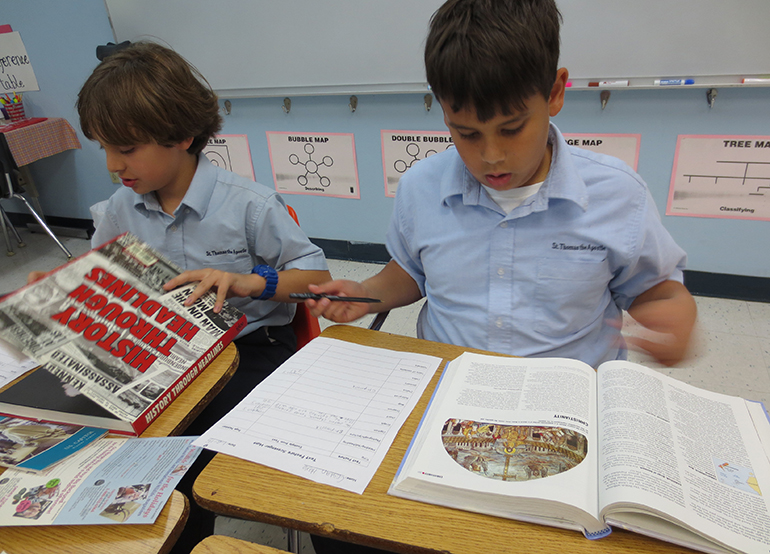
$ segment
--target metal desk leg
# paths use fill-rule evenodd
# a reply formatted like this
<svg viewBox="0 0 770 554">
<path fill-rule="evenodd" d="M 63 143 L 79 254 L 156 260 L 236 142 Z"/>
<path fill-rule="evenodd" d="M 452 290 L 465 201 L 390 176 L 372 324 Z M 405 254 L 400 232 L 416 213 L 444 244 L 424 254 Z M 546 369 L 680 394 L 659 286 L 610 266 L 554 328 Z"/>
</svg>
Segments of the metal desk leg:
<svg viewBox="0 0 770 554">
<path fill-rule="evenodd" d="M 14 194 L 14 198 L 18 199 L 24 202 L 30 212 L 33 216 L 47 233 L 56 243 L 62 251 L 66 254 L 68 261 L 72 258 L 72 254 L 70 252 L 62 243 L 50 229 L 41 217 L 32 207 L 25 197 L 20 194 Z"/>
<path fill-rule="evenodd" d="M 47 223 L 46 219 L 39 201 L 39 195 L 35 184 L 30 173 L 28 164 L 27 165 L 19 167 L 19 180 L 21 185 L 25 190 L 35 210 L 43 221 Z"/>
<path fill-rule="evenodd" d="M 287 533 L 288 551 L 295 554 L 299 554 L 301 550 L 300 539 L 300 532 L 295 529 L 288 528 Z"/>
<path fill-rule="evenodd" d="M 7 226 L 11 222 L 7 221 L 7 216 L 4 210 L 0 206 L 0 210 L 2 210 L 2 214 L 0 214 L 0 223 L 4 237 L 7 249 L 7 256 L 13 256 L 15 253 L 11 245 L 8 233 Z"/>
</svg>

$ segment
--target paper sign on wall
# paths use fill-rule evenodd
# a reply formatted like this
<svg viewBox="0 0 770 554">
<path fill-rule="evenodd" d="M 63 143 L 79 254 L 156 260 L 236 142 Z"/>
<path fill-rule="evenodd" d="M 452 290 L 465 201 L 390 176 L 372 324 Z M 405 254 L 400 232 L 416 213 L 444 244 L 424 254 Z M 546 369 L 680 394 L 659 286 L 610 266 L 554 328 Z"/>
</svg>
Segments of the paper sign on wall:
<svg viewBox="0 0 770 554">
<path fill-rule="evenodd" d="M 453 141 L 448 131 L 404 131 L 382 130 L 381 135 L 383 164 L 385 184 L 385 196 L 394 198 L 400 177 L 416 163 L 423 159 L 453 146 Z"/>
<path fill-rule="evenodd" d="M 635 171 L 638 171 L 638 161 L 641 138 L 641 134 L 596 134 L 574 133 L 562 133 L 568 144 L 600 153 L 616 157 L 623 161 Z"/>
<path fill-rule="evenodd" d="M 5 93 L 17 92 L 38 91 L 39 87 L 24 45 L 18 32 L 0 33 L 0 92 Z"/>
<path fill-rule="evenodd" d="M 678 139 L 666 213 L 668 215 L 737 219 L 770 220 L 770 136 L 732 136 L 680 135 Z"/>
<path fill-rule="evenodd" d="M 255 177 L 251 155 L 247 135 L 217 135 L 209 140 L 207 145 L 203 150 L 203 154 L 215 165 L 237 174 L 250 180 L 255 181 Z"/>
<path fill-rule="evenodd" d="M 277 191 L 283 194 L 302 194 L 359 199 L 360 195 L 353 134 L 322 133 L 271 132 L 267 131 L 267 138 L 275 187 Z"/>
</svg>

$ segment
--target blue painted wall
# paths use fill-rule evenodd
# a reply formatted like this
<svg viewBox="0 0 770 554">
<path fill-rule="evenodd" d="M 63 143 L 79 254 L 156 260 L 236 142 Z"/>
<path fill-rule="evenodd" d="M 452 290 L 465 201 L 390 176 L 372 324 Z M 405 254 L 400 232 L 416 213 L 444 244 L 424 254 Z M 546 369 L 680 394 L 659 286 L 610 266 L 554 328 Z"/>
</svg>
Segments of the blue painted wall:
<svg viewBox="0 0 770 554">
<path fill-rule="evenodd" d="M 298 211 L 303 228 L 311 237 L 383 244 L 393 200 L 385 197 L 380 142 L 380 129 L 444 130 L 443 120 L 437 104 L 429 113 L 424 109 L 422 95 L 359 95 L 358 111 L 350 113 L 347 96 L 293 97 L 289 115 L 282 110 L 282 98 L 232 99 L 232 114 L 225 117 L 224 134 L 248 134 L 257 181 L 273 186 L 265 131 L 337 132 L 354 134 L 362 199 L 352 200 L 296 195 L 287 195 L 287 201 Z M 708 107 L 704 88 L 667 90 L 614 90 L 606 110 L 601 110 L 598 91 L 568 91 L 564 110 L 553 120 L 564 132 L 587 133 L 641 133 L 639 171 L 648 183 L 662 215 L 665 209 L 678 134 L 770 135 L 770 88 L 720 88 L 714 109 Z M 0 23 L 8 23 L 21 34 L 42 90 L 24 95 L 30 116 L 62 116 L 78 128 L 74 105 L 79 88 L 96 64 L 95 46 L 114 40 L 103 0 L 29 0 L 19 1 L 0 0 Z M 689 269 L 770 278 L 770 257 L 767 244 L 770 237 L 770 222 L 662 216 L 666 226 L 689 255 Z M 103 152 L 80 135 L 84 149 L 68 152 L 36 162 L 31 170 L 40 191 L 42 205 L 47 215 L 89 219 L 88 206 L 109 196 L 115 189 L 105 169 Z"/>
</svg>

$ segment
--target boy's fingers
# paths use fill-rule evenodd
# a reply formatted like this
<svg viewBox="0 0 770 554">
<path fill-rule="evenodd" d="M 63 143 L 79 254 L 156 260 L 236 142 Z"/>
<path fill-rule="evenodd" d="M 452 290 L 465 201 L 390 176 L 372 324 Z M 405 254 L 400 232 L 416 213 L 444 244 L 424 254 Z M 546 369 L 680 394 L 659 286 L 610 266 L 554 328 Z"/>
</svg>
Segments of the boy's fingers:
<svg viewBox="0 0 770 554">
<path fill-rule="evenodd" d="M 201 283 L 193 290 L 184 302 L 184 306 L 190 306 L 202 296 L 208 289 L 208 287 L 204 287 Z"/>
<path fill-rule="evenodd" d="M 200 281 L 203 277 L 198 275 L 200 270 L 193 271 L 186 271 L 175 277 L 171 279 L 162 286 L 166 290 L 170 290 L 176 287 L 187 283 L 196 281 Z"/>
<path fill-rule="evenodd" d="M 217 286 L 217 291 L 216 300 L 214 308 L 214 313 L 219 313 L 223 306 L 226 299 L 229 288 L 229 283 L 219 283 Z"/>
</svg>

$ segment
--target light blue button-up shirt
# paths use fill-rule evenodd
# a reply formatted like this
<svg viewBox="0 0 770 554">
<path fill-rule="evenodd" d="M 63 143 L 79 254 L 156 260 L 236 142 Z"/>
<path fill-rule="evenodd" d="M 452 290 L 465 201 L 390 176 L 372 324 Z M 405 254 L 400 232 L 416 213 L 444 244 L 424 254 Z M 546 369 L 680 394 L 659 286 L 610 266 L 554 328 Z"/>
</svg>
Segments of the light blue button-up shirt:
<svg viewBox="0 0 770 554">
<path fill-rule="evenodd" d="M 662 225 L 654 203 L 643 180 L 622 161 L 567 145 L 558 129 L 552 125 L 549 139 L 554 149 L 549 172 L 539 192 L 507 215 L 487 194 L 461 161 L 455 148 L 420 161 L 401 178 L 386 243 L 392 258 L 413 278 L 427 300 L 418 318 L 417 331 L 421 338 L 521 356 L 557 356 L 580 359 L 595 367 L 603 361 L 626 357 L 619 329 L 608 322 L 617 321 L 638 295 L 667 278 L 682 281 L 686 256 Z"/>
<path fill-rule="evenodd" d="M 154 193 L 138 195 L 128 188 L 121 188 L 109 199 L 104 216 L 99 223 L 92 238 L 92 246 L 97 246 L 127 231 L 139 237 L 184 270 L 212 268 L 235 273 L 248 274 L 256 264 L 267 264 L 280 271 L 289 269 L 324 270 L 328 268 L 322 249 L 311 243 L 289 214 L 281 197 L 273 190 L 211 164 L 205 156 L 200 155 L 195 175 L 184 198 L 172 216 L 163 212 Z M 246 298 L 232 298 L 228 301 L 247 315 L 248 323 L 241 336 L 261 326 L 284 325 L 291 321 L 297 307 L 293 304 L 253 300 Z"/>
</svg>

